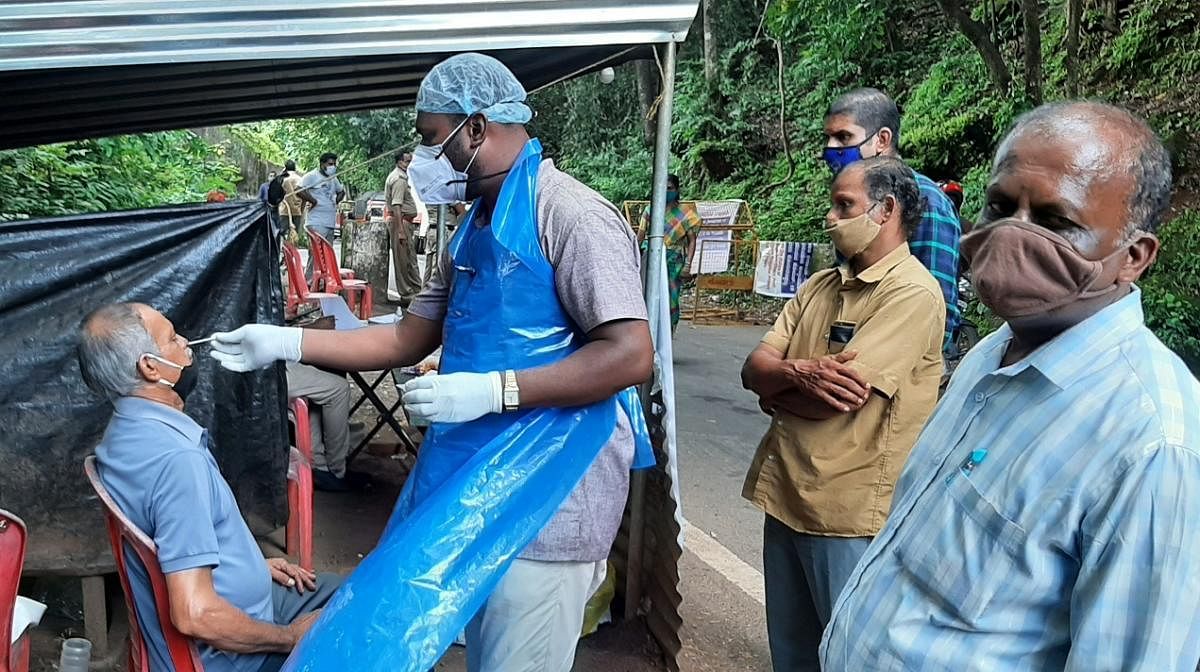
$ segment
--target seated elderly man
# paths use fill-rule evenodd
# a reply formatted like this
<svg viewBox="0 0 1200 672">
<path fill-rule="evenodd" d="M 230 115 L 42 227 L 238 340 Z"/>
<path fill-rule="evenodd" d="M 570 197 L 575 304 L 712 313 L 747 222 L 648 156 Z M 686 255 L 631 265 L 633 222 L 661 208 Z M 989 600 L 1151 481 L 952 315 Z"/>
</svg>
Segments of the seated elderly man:
<svg viewBox="0 0 1200 672">
<path fill-rule="evenodd" d="M 171 621 L 180 632 L 196 640 L 206 672 L 255 672 L 279 670 L 287 655 L 305 633 L 340 581 L 335 575 L 316 575 L 277 557 L 265 560 L 210 452 L 208 432 L 183 412 L 185 399 L 196 382 L 191 351 L 168 319 L 147 305 L 125 303 L 105 306 L 87 316 L 81 326 L 78 353 L 82 376 L 91 389 L 111 400 L 116 410 L 96 451 L 101 480 L 123 512 L 155 542 L 171 605 Z M 158 622 L 150 583 L 143 567 L 135 561 L 129 569 L 141 630 L 145 634 L 153 671 L 173 670 Z"/>
</svg>

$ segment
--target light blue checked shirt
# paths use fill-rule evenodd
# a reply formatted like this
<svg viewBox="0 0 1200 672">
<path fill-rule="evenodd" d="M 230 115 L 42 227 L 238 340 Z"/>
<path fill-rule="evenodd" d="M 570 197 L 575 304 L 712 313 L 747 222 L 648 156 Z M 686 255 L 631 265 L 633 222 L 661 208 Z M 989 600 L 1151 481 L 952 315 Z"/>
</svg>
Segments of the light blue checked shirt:
<svg viewBox="0 0 1200 672">
<path fill-rule="evenodd" d="M 998 366 L 1012 334 L 1007 325 L 985 339 L 965 357 L 909 458 L 898 483 L 889 520 L 861 560 L 837 602 L 820 651 L 824 672 L 1118 671 L 1193 672 L 1200 657 L 1200 382 L 1144 327 L 1139 290 L 1069 330 L 1013 366 Z"/>
</svg>

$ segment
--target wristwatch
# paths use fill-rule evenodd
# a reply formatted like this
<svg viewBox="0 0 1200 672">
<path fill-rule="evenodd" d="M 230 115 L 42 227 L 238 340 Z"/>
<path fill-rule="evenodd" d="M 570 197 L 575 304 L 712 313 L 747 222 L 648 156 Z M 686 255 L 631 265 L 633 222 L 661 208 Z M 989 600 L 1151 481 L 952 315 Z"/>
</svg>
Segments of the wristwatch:
<svg viewBox="0 0 1200 672">
<path fill-rule="evenodd" d="M 510 369 L 504 372 L 503 403 L 504 412 L 510 412 L 518 410 L 520 405 L 520 392 L 515 371 Z"/>
</svg>

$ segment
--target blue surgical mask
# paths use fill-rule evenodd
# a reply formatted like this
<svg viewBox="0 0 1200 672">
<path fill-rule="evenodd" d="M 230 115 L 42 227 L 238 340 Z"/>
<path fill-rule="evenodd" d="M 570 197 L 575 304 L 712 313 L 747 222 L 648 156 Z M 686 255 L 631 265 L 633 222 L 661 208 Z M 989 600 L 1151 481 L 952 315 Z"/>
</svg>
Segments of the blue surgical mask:
<svg viewBox="0 0 1200 672">
<path fill-rule="evenodd" d="M 446 205 L 466 201 L 466 188 L 469 178 L 466 172 L 473 164 L 478 154 L 478 147 L 464 171 L 457 171 L 445 153 L 445 147 L 465 125 L 468 120 L 464 119 L 447 137 L 443 142 L 436 145 L 418 145 L 413 152 L 413 158 L 408 168 L 409 180 L 421 201 L 428 205 Z"/>
<path fill-rule="evenodd" d="M 335 176 L 337 172 L 337 165 L 332 165 L 325 168 L 323 172 L 326 176 L 331 177 Z"/>
<path fill-rule="evenodd" d="M 679 193 L 676 191 L 666 191 L 666 203 L 673 203 L 679 200 Z"/>
<path fill-rule="evenodd" d="M 867 136 L 864 140 L 856 145 L 843 147 L 825 147 L 821 156 L 836 177 L 844 168 L 864 158 L 861 152 L 861 147 L 873 138 L 879 132 L 877 131 Z"/>
</svg>

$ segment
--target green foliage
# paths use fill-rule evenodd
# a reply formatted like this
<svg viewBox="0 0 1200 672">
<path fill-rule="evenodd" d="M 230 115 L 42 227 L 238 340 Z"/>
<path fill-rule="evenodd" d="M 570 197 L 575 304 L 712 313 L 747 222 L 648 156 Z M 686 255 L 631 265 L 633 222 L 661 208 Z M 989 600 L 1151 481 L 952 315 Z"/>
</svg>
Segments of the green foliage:
<svg viewBox="0 0 1200 672">
<path fill-rule="evenodd" d="M 0 220 L 5 220 L 157 206 L 165 204 L 204 201 L 206 192 L 216 189 L 232 193 L 240 176 L 237 168 L 223 157 L 220 148 L 211 146 L 189 131 L 170 131 L 133 136 L 121 136 L 21 149 L 0 151 Z"/>
<path fill-rule="evenodd" d="M 392 156 L 396 149 L 411 149 L 416 143 L 413 120 L 415 115 L 411 110 L 387 109 L 360 113 L 322 116 L 262 122 L 260 126 L 268 137 L 281 148 L 283 155 L 296 161 L 299 170 L 307 172 L 316 168 L 321 154 L 331 151 L 339 156 L 339 168 L 338 179 L 355 195 L 362 192 L 382 190 L 387 175 L 394 167 Z M 368 158 L 376 158 L 373 162 L 367 163 Z"/>
<path fill-rule="evenodd" d="M 739 0 L 718 0 L 719 79 L 712 87 L 704 80 L 700 29 L 681 50 L 674 109 L 672 170 L 681 174 L 684 194 L 696 198 L 743 198 L 751 202 L 761 239 L 823 240 L 820 226 L 828 205 L 829 172 L 819 158 L 824 110 L 838 93 L 856 86 L 875 86 L 894 96 L 903 111 L 901 150 L 911 166 L 935 179 L 956 179 L 964 185 L 964 214 L 971 220 L 981 211 L 993 150 L 1016 116 L 1029 107 L 1020 96 L 998 95 L 976 50 L 932 2 L 868 0 L 777 0 L 771 4 L 760 39 L 755 40 L 762 9 Z M 1175 153 L 1177 182 L 1186 190 L 1197 188 L 1200 161 L 1192 137 L 1200 116 L 1200 6 L 1186 0 L 1138 0 L 1124 4 L 1115 24 L 1093 9 L 1082 20 L 1078 60 L 1081 94 L 1121 103 L 1148 117 Z M 633 67 L 621 67 L 615 84 L 603 86 L 589 76 L 546 91 L 533 98 L 544 143 L 558 150 L 560 164 L 616 202 L 647 196 L 652 158 L 642 139 Z M 1149 323 L 1169 345 L 1195 363 L 1200 329 L 1200 280 L 1196 278 L 1197 216 L 1192 213 L 1163 229 L 1164 257 L 1143 284 Z M 975 18 L 988 26 L 1020 89 L 1023 77 L 1021 18 L 1017 3 L 967 2 Z M 1043 17 L 1043 61 L 1045 97 L 1050 100 L 1063 97 L 1067 87 L 1066 24 L 1063 3 L 1050 3 Z M 987 309 L 975 302 L 966 315 L 985 333 L 999 325 Z M 779 68 L 773 38 L 782 44 L 783 115 L 780 120 Z"/>
<path fill-rule="evenodd" d="M 1141 282 L 1147 324 L 1165 344 L 1182 357 L 1193 371 L 1200 374 L 1200 211 L 1192 210 L 1182 214 L 1162 227 L 1159 232 L 1162 248 L 1158 260 Z"/>
<path fill-rule="evenodd" d="M 964 38 L 955 42 L 960 53 L 954 53 L 933 66 L 925 78 L 914 88 L 905 101 L 901 146 L 906 157 L 917 170 L 958 178 L 989 162 L 993 148 L 1019 111 L 1013 99 L 1002 99 L 993 95 L 985 68 L 981 60 L 971 52 Z"/>
<path fill-rule="evenodd" d="M 605 146 L 598 152 L 590 152 L 566 154 L 556 160 L 557 167 L 574 175 L 594 175 L 587 184 L 609 197 L 618 207 L 624 200 L 646 200 L 649 195 L 652 176 L 652 154 L 638 139 L 625 138 L 621 146 Z M 623 156 L 625 170 L 611 170 L 612 164 L 608 163 L 609 170 L 605 171 L 605 163 L 611 161 L 614 156 Z"/>
<path fill-rule="evenodd" d="M 231 136 L 260 159 L 276 166 L 282 166 L 288 157 L 285 152 L 272 135 L 270 125 L 266 123 L 248 123 L 228 126 L 227 130 Z"/>
</svg>

